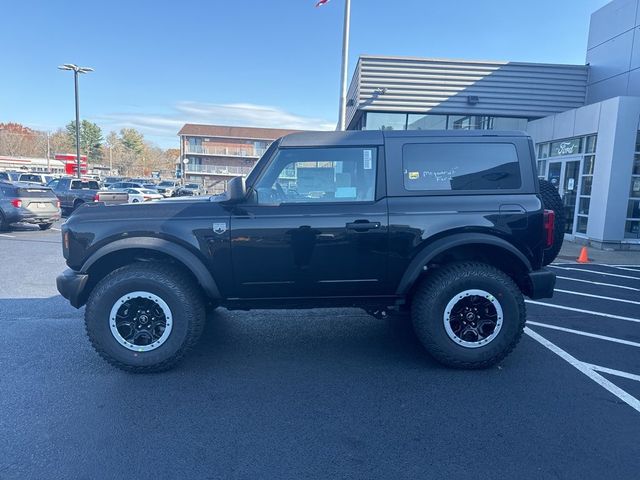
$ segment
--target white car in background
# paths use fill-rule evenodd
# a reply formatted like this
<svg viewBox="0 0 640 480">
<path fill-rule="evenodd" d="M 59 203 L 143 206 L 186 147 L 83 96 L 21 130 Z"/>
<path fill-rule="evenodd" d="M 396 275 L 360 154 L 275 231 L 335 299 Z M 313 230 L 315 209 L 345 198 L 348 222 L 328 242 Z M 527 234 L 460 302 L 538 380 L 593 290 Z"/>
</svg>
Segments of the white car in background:
<svg viewBox="0 0 640 480">
<path fill-rule="evenodd" d="M 126 190 L 125 190 L 129 195 L 129 203 L 141 203 L 151 201 L 156 201 L 165 198 L 155 190 L 140 188 L 131 188 Z"/>
</svg>

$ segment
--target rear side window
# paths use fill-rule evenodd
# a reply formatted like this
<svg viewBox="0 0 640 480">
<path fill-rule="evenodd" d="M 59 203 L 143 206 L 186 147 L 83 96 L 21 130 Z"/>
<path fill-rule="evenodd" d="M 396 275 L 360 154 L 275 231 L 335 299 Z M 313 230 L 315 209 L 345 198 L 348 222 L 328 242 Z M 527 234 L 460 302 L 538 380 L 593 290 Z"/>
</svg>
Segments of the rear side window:
<svg viewBox="0 0 640 480">
<path fill-rule="evenodd" d="M 431 143 L 429 144 L 406 144 L 403 149 L 403 178 L 404 186 L 407 190 L 442 191 L 474 191 L 516 189 L 521 188 L 521 174 L 515 145 L 508 143 Z"/>
</svg>

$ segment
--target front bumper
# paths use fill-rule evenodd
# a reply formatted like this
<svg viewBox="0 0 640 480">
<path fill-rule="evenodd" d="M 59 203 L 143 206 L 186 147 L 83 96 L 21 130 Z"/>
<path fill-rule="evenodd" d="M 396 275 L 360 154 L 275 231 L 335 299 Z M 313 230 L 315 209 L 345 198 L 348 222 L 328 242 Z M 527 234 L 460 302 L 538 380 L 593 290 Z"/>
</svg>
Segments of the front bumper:
<svg viewBox="0 0 640 480">
<path fill-rule="evenodd" d="M 75 271 L 71 269 L 66 269 L 64 272 L 57 276 L 56 283 L 57 289 L 62 296 L 69 301 L 72 306 L 79 309 L 85 303 L 84 292 L 89 276 Z"/>
<path fill-rule="evenodd" d="M 534 299 L 552 298 L 556 281 L 556 274 L 546 268 L 540 268 L 542 269 L 530 272 L 527 276 L 527 292 L 525 292 L 529 298 Z"/>
</svg>

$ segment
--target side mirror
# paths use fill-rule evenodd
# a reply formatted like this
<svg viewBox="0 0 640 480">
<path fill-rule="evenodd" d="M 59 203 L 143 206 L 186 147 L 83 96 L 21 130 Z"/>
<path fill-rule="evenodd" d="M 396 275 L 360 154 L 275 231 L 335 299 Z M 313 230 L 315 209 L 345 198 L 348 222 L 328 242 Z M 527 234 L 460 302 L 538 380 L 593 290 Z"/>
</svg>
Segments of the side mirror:
<svg viewBox="0 0 640 480">
<path fill-rule="evenodd" d="M 245 177 L 235 177 L 229 181 L 227 185 L 226 198 L 225 200 L 229 202 L 238 202 L 242 200 L 246 197 L 246 192 Z"/>
</svg>

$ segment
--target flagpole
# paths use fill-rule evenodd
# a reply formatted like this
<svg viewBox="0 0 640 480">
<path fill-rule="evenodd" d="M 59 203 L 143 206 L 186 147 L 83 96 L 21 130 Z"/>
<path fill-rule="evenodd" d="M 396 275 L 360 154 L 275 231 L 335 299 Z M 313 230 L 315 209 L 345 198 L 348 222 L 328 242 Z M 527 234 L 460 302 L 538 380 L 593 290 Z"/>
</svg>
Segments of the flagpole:
<svg viewBox="0 0 640 480">
<path fill-rule="evenodd" d="M 339 119 L 338 130 L 342 131 L 346 129 L 346 108 L 347 86 L 348 62 L 349 47 L 350 27 L 350 0 L 345 0 L 344 28 L 343 33 L 342 62 L 341 77 L 341 89 L 339 111 Z"/>
</svg>

